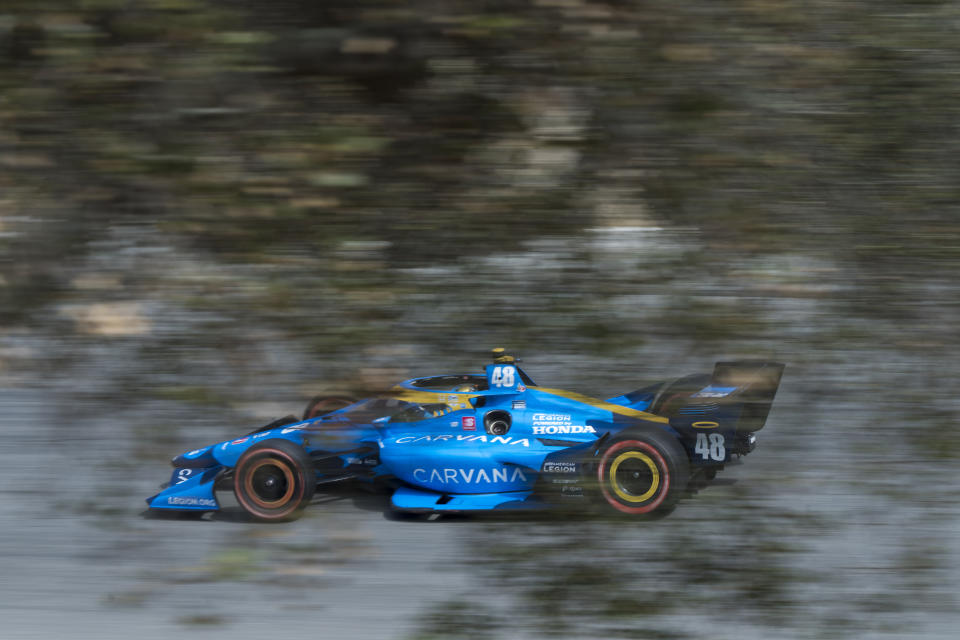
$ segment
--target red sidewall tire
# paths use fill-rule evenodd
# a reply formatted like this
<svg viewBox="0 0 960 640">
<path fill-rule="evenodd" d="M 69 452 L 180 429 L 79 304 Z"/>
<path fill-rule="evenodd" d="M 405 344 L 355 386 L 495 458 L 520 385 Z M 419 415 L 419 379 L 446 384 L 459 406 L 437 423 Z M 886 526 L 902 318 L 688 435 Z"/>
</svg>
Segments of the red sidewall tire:
<svg viewBox="0 0 960 640">
<path fill-rule="evenodd" d="M 598 479 L 603 496 L 607 503 L 615 509 L 623 513 L 634 515 L 649 514 L 662 505 L 670 492 L 671 478 L 670 469 L 664 457 L 656 447 L 644 441 L 631 439 L 616 442 L 603 453 L 598 469 Z M 620 499 L 612 489 L 612 484 L 616 480 L 607 477 L 613 461 L 618 455 L 631 450 L 638 451 L 652 459 L 657 468 L 659 475 L 659 483 L 652 498 L 639 506 L 631 506 Z"/>
<path fill-rule="evenodd" d="M 266 440 L 243 453 L 236 466 L 234 476 L 234 494 L 241 507 L 254 518 L 264 521 L 283 521 L 295 518 L 312 497 L 315 489 L 315 478 L 309 458 L 302 448 L 287 440 Z M 254 472 L 264 468 L 269 476 L 273 476 L 276 481 L 281 482 L 282 495 L 272 500 L 258 494 Z"/>
</svg>

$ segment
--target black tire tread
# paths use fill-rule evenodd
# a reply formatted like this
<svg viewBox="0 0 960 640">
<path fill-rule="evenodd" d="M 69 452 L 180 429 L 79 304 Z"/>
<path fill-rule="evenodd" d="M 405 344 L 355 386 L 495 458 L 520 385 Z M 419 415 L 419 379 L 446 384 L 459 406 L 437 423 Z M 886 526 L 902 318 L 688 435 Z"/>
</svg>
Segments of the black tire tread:
<svg viewBox="0 0 960 640">
<path fill-rule="evenodd" d="M 250 515 L 258 520 L 276 522 L 288 521 L 298 518 L 313 496 L 316 488 L 316 478 L 311 459 L 304 448 L 288 440 L 276 438 L 271 438 L 249 448 L 238 460 L 234 473 L 234 493 L 240 506 Z M 243 480 L 244 466 L 250 461 L 256 458 L 258 453 L 266 449 L 273 449 L 286 454 L 296 467 L 294 471 L 299 481 L 303 482 L 303 490 L 294 508 L 288 511 L 283 511 L 276 514 L 267 513 L 250 507 L 241 495 L 243 491 Z"/>
<path fill-rule="evenodd" d="M 673 511 L 679 501 L 685 494 L 688 481 L 690 477 L 689 461 L 685 450 L 679 440 L 668 433 L 655 427 L 640 426 L 629 428 L 619 433 L 604 446 L 600 459 L 611 448 L 620 442 L 633 440 L 642 441 L 654 447 L 660 454 L 666 463 L 670 473 L 670 485 L 667 495 L 659 506 L 650 513 L 628 515 L 634 518 L 652 519 L 664 517 Z M 615 510 L 612 505 L 607 505 L 611 510 Z M 606 499 L 601 497 L 602 501 L 606 504 Z"/>
</svg>

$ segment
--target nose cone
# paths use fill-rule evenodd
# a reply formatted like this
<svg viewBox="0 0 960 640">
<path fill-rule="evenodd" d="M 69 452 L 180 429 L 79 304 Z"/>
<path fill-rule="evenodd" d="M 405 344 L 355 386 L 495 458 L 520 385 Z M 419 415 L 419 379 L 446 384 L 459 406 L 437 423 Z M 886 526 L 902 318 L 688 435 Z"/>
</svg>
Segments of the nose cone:
<svg viewBox="0 0 960 640">
<path fill-rule="evenodd" d="M 213 466 L 218 464 L 213 455 L 213 446 L 207 447 L 190 451 L 177 456 L 170 463 L 176 468 L 203 468 Z"/>
</svg>

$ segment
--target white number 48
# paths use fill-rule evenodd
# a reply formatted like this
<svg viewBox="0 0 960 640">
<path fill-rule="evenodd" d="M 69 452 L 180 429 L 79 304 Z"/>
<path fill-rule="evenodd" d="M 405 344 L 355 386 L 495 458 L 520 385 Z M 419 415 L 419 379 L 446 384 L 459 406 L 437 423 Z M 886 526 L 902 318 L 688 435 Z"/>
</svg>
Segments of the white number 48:
<svg viewBox="0 0 960 640">
<path fill-rule="evenodd" d="M 725 458 L 725 440 L 722 434 L 715 433 L 709 434 L 709 440 L 707 434 L 702 433 L 698 433 L 694 453 L 701 455 L 703 460 L 711 459 L 715 461 L 723 461 Z"/>
<path fill-rule="evenodd" d="M 515 380 L 515 374 L 516 368 L 508 366 L 506 367 L 495 367 L 492 373 L 491 380 L 492 384 L 497 387 L 513 387 Z"/>
</svg>

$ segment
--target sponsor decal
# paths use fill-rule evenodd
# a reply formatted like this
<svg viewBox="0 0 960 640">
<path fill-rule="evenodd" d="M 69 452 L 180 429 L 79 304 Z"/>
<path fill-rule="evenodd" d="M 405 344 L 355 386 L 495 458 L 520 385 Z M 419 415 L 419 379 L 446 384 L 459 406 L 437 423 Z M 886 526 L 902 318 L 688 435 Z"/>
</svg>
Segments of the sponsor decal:
<svg viewBox="0 0 960 640">
<path fill-rule="evenodd" d="M 351 456 L 345 458 L 345 462 L 349 465 L 372 466 L 376 466 L 378 463 L 376 459 L 364 457 Z"/>
<path fill-rule="evenodd" d="M 576 473 L 578 469 L 578 464 L 574 462 L 555 462 L 549 461 L 544 463 L 543 471 L 547 473 Z"/>
<path fill-rule="evenodd" d="M 446 402 L 450 408 L 454 410 L 461 409 L 466 409 L 470 408 L 467 402 L 468 397 L 455 395 L 450 395 L 446 398 Z"/>
<path fill-rule="evenodd" d="M 556 424 L 569 424 L 571 420 L 571 416 L 568 414 L 540 413 L 535 413 L 532 417 L 533 423 Z"/>
<path fill-rule="evenodd" d="M 692 396 L 695 398 L 721 398 L 730 395 L 738 387 L 716 387 L 708 386 Z"/>
<path fill-rule="evenodd" d="M 244 438 L 237 439 L 231 442 L 230 444 L 241 444 L 246 443 L 249 439 L 249 437 L 242 437 Z"/>
<path fill-rule="evenodd" d="M 203 506 L 216 507 L 217 503 L 214 499 L 191 496 L 169 496 L 167 499 L 167 504 L 175 506 Z"/>
<path fill-rule="evenodd" d="M 517 386 L 517 391 L 522 393 L 526 391 L 526 389 L 525 385 L 521 384 Z"/>
<path fill-rule="evenodd" d="M 443 442 L 467 442 L 469 443 L 478 442 L 494 444 L 529 447 L 529 440 L 525 438 L 515 438 L 511 436 L 489 436 L 484 434 L 480 435 L 452 434 L 442 434 L 438 435 L 408 436 L 399 437 L 395 441 L 396 444 L 434 443 Z"/>
<path fill-rule="evenodd" d="M 307 425 L 307 423 L 301 423 L 296 425 L 285 427 L 281 432 L 281 434 L 287 434 L 296 431 L 304 429 Z"/>
<path fill-rule="evenodd" d="M 513 401 L 512 404 L 512 409 L 517 410 L 527 409 L 526 408 L 526 402 L 522 400 L 517 400 L 519 401 Z"/>
<path fill-rule="evenodd" d="M 485 469 L 441 468 L 434 468 L 430 469 L 420 468 L 415 469 L 413 473 L 415 481 L 425 483 L 429 482 L 447 485 L 454 484 L 475 484 L 505 482 L 528 481 L 527 477 L 519 466 L 512 469 L 504 468 Z"/>
<path fill-rule="evenodd" d="M 586 433 L 596 433 L 593 427 L 582 425 L 576 425 L 572 423 L 572 416 L 568 414 L 550 413 L 535 413 L 532 417 L 532 426 L 534 435 L 559 434 Z"/>
<path fill-rule="evenodd" d="M 476 431 L 476 418 L 472 416 L 465 416 L 461 418 L 462 429 L 466 431 Z"/>
<path fill-rule="evenodd" d="M 255 440 L 269 436 L 271 432 L 269 431 L 265 431 L 267 432 L 263 432 L 253 435 L 251 439 Z"/>
<path fill-rule="evenodd" d="M 204 451 L 206 449 L 197 449 L 199 450 L 194 450 L 187 453 L 185 457 L 192 457 L 198 455 Z"/>
<path fill-rule="evenodd" d="M 577 434 L 597 433 L 593 426 L 586 425 L 553 425 L 549 426 L 533 426 L 533 435 Z"/>
</svg>

